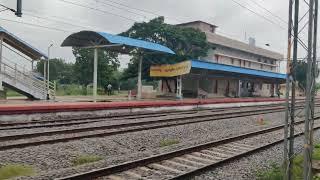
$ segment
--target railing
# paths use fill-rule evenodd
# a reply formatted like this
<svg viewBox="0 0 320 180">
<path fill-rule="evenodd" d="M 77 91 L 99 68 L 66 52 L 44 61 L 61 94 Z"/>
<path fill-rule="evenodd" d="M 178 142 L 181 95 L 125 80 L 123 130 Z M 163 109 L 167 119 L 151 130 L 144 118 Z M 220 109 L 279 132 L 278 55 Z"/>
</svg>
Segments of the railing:
<svg viewBox="0 0 320 180">
<path fill-rule="evenodd" d="M 32 95 L 36 94 L 34 93 L 39 93 L 44 96 L 45 98 L 48 94 L 50 99 L 54 99 L 55 98 L 56 84 L 46 80 L 40 80 L 35 77 L 33 73 L 29 73 L 23 72 L 22 71 L 18 69 L 18 65 L 16 63 L 14 66 L 7 64 L 9 63 L 1 62 L 0 67 L 0 73 L 8 77 L 16 83 L 19 83 L 28 88 L 29 92 L 26 92 Z"/>
</svg>

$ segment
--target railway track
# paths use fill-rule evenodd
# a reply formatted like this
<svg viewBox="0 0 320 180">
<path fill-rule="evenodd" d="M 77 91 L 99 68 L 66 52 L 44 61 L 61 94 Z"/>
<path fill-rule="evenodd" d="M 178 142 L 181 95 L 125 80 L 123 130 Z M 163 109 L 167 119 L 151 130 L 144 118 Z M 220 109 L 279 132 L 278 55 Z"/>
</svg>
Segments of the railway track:
<svg viewBox="0 0 320 180">
<path fill-rule="evenodd" d="M 206 170 L 245 156 L 267 148 L 282 142 L 283 140 L 283 125 L 275 127 L 269 128 L 245 134 L 203 144 L 175 151 L 141 159 L 109 167 L 94 170 L 87 172 L 59 178 L 56 180 L 76 180 L 99 179 L 119 180 L 134 179 L 144 180 L 149 179 L 187 179 Z M 271 142 L 254 142 L 258 136 L 274 136 L 275 133 L 282 133 L 282 138 L 276 138 Z M 320 129 L 319 117 L 316 117 L 315 129 Z M 304 133 L 300 131 L 295 134 L 295 136 L 299 136 Z M 304 120 L 296 123 L 296 125 L 303 125 Z"/>
<path fill-rule="evenodd" d="M 234 111 L 227 113 L 205 113 L 184 115 L 172 117 L 165 117 L 160 119 L 144 120 L 128 123 L 124 123 L 109 125 L 89 127 L 68 129 L 62 130 L 46 131 L 34 133 L 26 133 L 3 136 L 0 136 L 0 150 L 6 150 L 16 148 L 21 148 L 46 144 L 52 144 L 56 143 L 82 139 L 87 138 L 102 137 L 114 135 L 153 129 L 162 128 L 195 123 L 211 121 L 234 118 L 238 117 L 242 117 L 265 114 L 270 113 L 280 112 L 284 110 L 284 107 L 272 107 L 270 108 L 265 108 L 253 111 L 252 110 L 240 111 Z"/>
<path fill-rule="evenodd" d="M 257 115 L 279 112 L 283 111 L 285 107 L 279 107 L 274 107 L 259 109 L 254 111 L 248 109 L 244 111 L 237 111 L 223 112 L 203 113 L 175 116 L 162 117 L 161 119 L 143 120 L 127 123 L 123 123 L 107 125 L 100 125 L 98 126 L 70 128 L 61 130 L 54 130 L 17 134 L 0 136 L 0 150 L 6 150 L 16 148 L 22 148 L 32 146 L 42 145 L 47 144 L 52 144 L 61 142 L 65 142 L 87 138 L 93 138 L 102 137 L 146 130 L 150 130 L 154 129 L 171 127 L 173 126 L 184 125 L 203 122 L 227 119 L 239 117 L 243 117 Z M 301 109 L 302 107 L 296 107 Z"/>
<path fill-rule="evenodd" d="M 4 122 L 0 121 L 0 130 L 12 130 L 27 129 L 44 128 L 48 128 L 68 126 L 80 125 L 98 122 L 108 121 L 125 120 L 145 118 L 163 117 L 165 116 L 187 114 L 193 114 L 203 112 L 221 112 L 240 109 L 254 108 L 258 109 L 259 108 L 271 107 L 284 106 L 281 104 L 272 104 L 270 105 L 251 106 L 243 107 L 220 108 L 214 109 L 204 109 L 192 110 L 184 111 L 186 110 L 175 111 L 153 112 L 141 113 L 127 114 L 123 115 L 119 114 L 117 115 L 101 116 L 87 117 L 67 118 L 63 119 L 41 120 L 37 121 L 9 122 Z M 299 104 L 304 102 L 298 102 Z"/>
</svg>

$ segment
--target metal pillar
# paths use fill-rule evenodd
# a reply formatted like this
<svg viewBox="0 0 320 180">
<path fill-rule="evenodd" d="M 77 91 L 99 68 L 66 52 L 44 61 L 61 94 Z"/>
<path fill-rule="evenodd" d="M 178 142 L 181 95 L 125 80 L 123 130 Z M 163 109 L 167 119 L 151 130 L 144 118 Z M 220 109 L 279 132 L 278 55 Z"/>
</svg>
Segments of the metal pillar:
<svg viewBox="0 0 320 180">
<path fill-rule="evenodd" d="M 32 60 L 31 63 L 31 70 L 33 73 L 34 67 L 34 60 Z"/>
<path fill-rule="evenodd" d="M 3 38 L 1 35 L 0 40 L 0 73 L 2 70 L 2 56 L 3 50 L 2 52 L 3 46 Z M 2 78 L 0 74 L 0 90 L 3 90 L 2 82 Z"/>
<path fill-rule="evenodd" d="M 177 89 L 176 96 L 178 99 L 182 99 L 182 76 L 177 76 L 177 85 L 176 83 Z"/>
<path fill-rule="evenodd" d="M 289 149 L 288 153 L 289 161 L 289 180 L 293 179 L 292 178 L 293 170 L 293 165 L 294 145 L 294 138 L 295 113 L 295 109 L 296 97 L 295 99 L 296 93 L 296 71 L 298 51 L 298 47 L 299 21 L 299 0 L 295 0 L 295 5 L 294 24 L 293 29 L 294 33 L 293 48 L 293 59 L 291 69 L 291 76 L 292 80 L 291 91 L 291 102 L 290 111 L 289 136 Z"/>
<path fill-rule="evenodd" d="M 241 95 L 241 80 L 239 80 L 238 83 L 238 96 L 240 99 Z"/>
<path fill-rule="evenodd" d="M 0 40 L 0 72 L 2 69 L 1 68 L 2 64 L 2 60 L 3 48 L 3 38 L 1 35 Z"/>
<path fill-rule="evenodd" d="M 93 101 L 96 102 L 97 100 L 97 79 L 98 63 L 98 48 L 94 48 L 94 64 L 93 79 Z"/>
<path fill-rule="evenodd" d="M 45 60 L 44 59 L 44 64 L 43 71 L 44 81 L 46 85 L 47 73 L 46 71 L 47 67 L 47 63 L 46 65 L 47 61 Z"/>
<path fill-rule="evenodd" d="M 137 92 L 137 99 L 141 100 L 139 99 L 141 99 L 142 91 L 142 73 L 141 75 L 142 71 L 142 61 L 143 57 L 141 56 L 140 55 L 138 66 L 138 77 Z"/>
<path fill-rule="evenodd" d="M 314 22 L 314 26 L 313 49 L 313 83 L 311 103 L 311 120 L 310 125 L 311 123 L 310 136 L 311 137 L 310 142 L 311 152 L 313 152 L 313 139 L 314 129 L 313 131 L 314 123 L 314 112 L 315 100 L 316 92 L 315 87 L 316 83 L 316 79 L 318 67 L 317 60 L 317 32 L 318 28 L 317 24 L 318 20 L 318 0 L 314 0 L 315 2 L 315 7 Z"/>
<path fill-rule="evenodd" d="M 48 69 L 47 67 L 47 78 L 48 82 L 47 80 L 48 85 L 48 89 L 50 89 L 50 49 L 53 45 L 54 44 L 50 44 L 50 46 L 48 48 L 48 55 L 47 59 L 48 57 L 47 65 Z"/>
<path fill-rule="evenodd" d="M 311 155 L 310 138 L 310 117 L 312 93 L 313 74 L 312 71 L 312 57 L 313 37 L 313 12 L 314 0 L 310 0 L 309 3 L 309 19 L 308 40 L 308 52 L 307 65 L 307 81 L 306 92 L 305 113 L 305 117 L 304 146 L 304 161 L 303 168 L 304 166 L 303 174 L 304 180 L 308 180 L 312 178 L 311 171 L 311 167 L 312 167 L 311 163 L 311 159 L 312 153 Z"/>
</svg>

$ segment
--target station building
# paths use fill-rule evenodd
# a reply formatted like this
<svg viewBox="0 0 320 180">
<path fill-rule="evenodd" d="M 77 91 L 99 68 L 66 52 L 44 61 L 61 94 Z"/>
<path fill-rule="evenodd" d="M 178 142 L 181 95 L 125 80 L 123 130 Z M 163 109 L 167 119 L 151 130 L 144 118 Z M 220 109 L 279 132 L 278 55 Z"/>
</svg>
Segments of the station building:
<svg viewBox="0 0 320 180">
<path fill-rule="evenodd" d="M 200 57 L 194 60 L 190 60 L 174 65 L 160 65 L 152 66 L 150 70 L 150 75 L 154 77 L 162 77 L 159 85 L 160 91 L 164 94 L 174 94 L 180 97 L 195 97 L 204 96 L 209 98 L 214 97 L 272 97 L 278 94 L 280 87 L 279 85 L 285 82 L 286 75 L 280 73 L 280 60 L 283 59 L 283 55 L 279 53 L 264 49 L 256 46 L 254 39 L 250 38 L 248 43 L 243 42 L 220 35 L 216 34 L 216 30 L 217 26 L 201 21 L 195 21 L 176 25 L 182 27 L 189 27 L 198 29 L 206 34 L 207 40 L 210 44 L 210 49 L 206 57 Z"/>
</svg>

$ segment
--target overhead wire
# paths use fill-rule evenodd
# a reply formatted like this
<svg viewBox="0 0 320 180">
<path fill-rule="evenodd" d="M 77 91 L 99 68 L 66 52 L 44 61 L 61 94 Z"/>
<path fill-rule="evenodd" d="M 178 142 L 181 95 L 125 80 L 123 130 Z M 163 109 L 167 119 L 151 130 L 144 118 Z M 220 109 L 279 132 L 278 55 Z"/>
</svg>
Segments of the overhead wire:
<svg viewBox="0 0 320 180">
<path fill-rule="evenodd" d="M 260 14 L 244 5 L 234 0 L 230 0 L 239 6 L 247 10 L 263 19 L 280 28 L 284 30 L 286 30 L 286 28 L 282 26 L 270 19 Z"/>
<path fill-rule="evenodd" d="M 58 1 L 69 4 L 80 7 L 88 9 L 99 12 L 106 14 L 107 14 L 119 17 L 123 19 L 125 19 L 131 21 L 136 22 L 136 20 L 129 17 L 128 17 L 114 13 L 107 11 L 103 10 L 93 7 L 88 6 L 83 4 L 69 1 L 65 0 L 58 0 Z"/>
<path fill-rule="evenodd" d="M 279 16 L 274 13 L 270 10 L 264 7 L 259 3 L 253 0 L 248 0 L 253 3 L 262 9 L 263 9 L 269 13 L 269 14 L 283 22 L 283 23 L 288 24 L 288 22 Z"/>
</svg>

